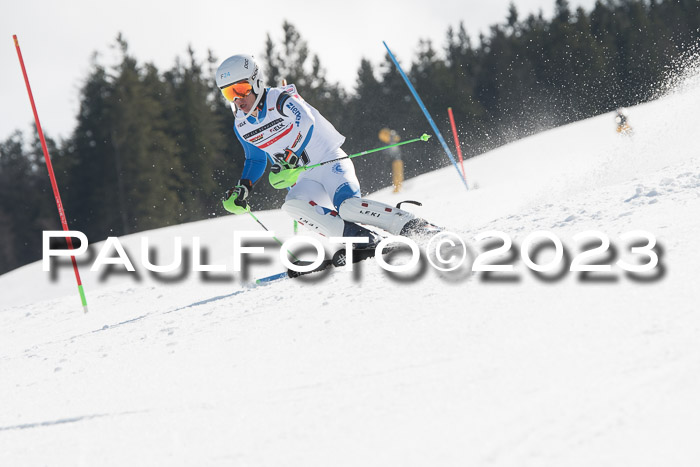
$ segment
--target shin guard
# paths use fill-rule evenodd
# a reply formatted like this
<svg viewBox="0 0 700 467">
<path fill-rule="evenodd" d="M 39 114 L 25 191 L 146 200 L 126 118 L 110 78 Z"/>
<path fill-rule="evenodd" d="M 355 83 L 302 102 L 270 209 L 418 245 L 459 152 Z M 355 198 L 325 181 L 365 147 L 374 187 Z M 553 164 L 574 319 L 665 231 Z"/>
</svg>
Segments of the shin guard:
<svg viewBox="0 0 700 467">
<path fill-rule="evenodd" d="M 400 235 L 404 226 L 415 217 L 412 213 L 377 201 L 361 198 L 349 198 L 342 203 L 339 208 L 339 213 L 342 218 L 347 221 L 370 225 L 378 227 L 394 235 Z"/>
</svg>

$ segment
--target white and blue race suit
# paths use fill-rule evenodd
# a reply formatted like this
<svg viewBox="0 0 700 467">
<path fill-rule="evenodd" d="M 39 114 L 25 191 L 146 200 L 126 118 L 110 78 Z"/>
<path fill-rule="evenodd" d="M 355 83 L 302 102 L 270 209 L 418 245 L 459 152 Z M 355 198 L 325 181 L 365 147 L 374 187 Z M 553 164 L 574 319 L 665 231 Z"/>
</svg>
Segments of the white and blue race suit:
<svg viewBox="0 0 700 467">
<path fill-rule="evenodd" d="M 263 176 L 268 160 L 275 162 L 284 158 L 285 150 L 292 150 L 299 158 L 299 165 L 311 165 L 345 156 L 341 146 L 346 139 L 317 110 L 302 99 L 293 84 L 278 88 L 267 88 L 259 103 L 257 117 L 251 116 L 247 117 L 231 103 L 236 119 L 234 129 L 237 137 L 244 148 L 246 157 L 241 179 L 255 183 Z M 301 200 L 336 211 L 346 199 L 360 196 L 360 186 L 352 163 L 349 159 L 344 160 L 314 168 L 301 173 L 296 184 L 288 192 L 286 201 Z"/>
</svg>

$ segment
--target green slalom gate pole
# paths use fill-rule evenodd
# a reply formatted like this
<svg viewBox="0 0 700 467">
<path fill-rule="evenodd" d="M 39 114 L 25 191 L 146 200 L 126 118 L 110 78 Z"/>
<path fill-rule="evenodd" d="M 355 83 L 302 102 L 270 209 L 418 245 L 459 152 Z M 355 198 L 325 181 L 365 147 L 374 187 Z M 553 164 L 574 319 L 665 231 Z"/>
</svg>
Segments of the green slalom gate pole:
<svg viewBox="0 0 700 467">
<path fill-rule="evenodd" d="M 302 166 L 290 169 L 283 170 L 277 174 L 270 173 L 270 182 L 274 188 L 280 189 L 289 187 L 295 184 L 301 172 L 345 159 L 350 159 L 362 156 L 384 150 L 403 145 L 414 143 L 420 141 L 427 142 L 432 136 L 425 133 L 417 138 L 372 149 L 315 164 L 307 166 Z"/>
</svg>

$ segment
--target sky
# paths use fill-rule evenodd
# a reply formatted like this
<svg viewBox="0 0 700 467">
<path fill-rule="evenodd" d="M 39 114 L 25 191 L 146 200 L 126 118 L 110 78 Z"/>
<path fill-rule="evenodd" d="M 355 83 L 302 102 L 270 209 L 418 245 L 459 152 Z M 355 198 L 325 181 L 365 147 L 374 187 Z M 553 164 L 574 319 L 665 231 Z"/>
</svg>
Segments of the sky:
<svg viewBox="0 0 700 467">
<path fill-rule="evenodd" d="M 90 70 L 91 59 L 96 51 L 102 65 L 115 65 L 117 56 L 113 48 L 118 33 L 122 33 L 139 63 L 153 62 L 162 72 L 172 67 L 177 57 L 185 57 L 190 44 L 202 62 L 210 49 L 220 60 L 238 53 L 262 54 L 267 33 L 279 44 L 284 20 L 289 21 L 297 28 L 313 53 L 318 55 L 329 79 L 341 83 L 348 91 L 353 88 L 361 59 L 365 58 L 378 65 L 386 54 L 381 41 L 385 41 L 401 61 L 408 63 L 413 57 L 420 39 L 431 39 L 436 49 L 443 48 L 448 27 L 457 28 L 462 21 L 469 34 L 475 39 L 491 25 L 505 22 L 510 0 L 446 0 L 428 3 L 418 0 L 334 2 L 315 0 L 292 2 L 267 1 L 262 3 L 245 3 L 216 0 L 201 4 L 175 0 L 138 1 L 132 0 L 110 3 L 81 0 L 42 1 L 35 2 L 3 2 L 0 26 L 0 140 L 4 141 L 17 128 L 29 134 L 33 118 L 12 36 L 17 34 L 42 126 L 46 135 L 57 139 L 70 137 L 79 107 L 79 91 Z M 513 0 L 521 17 L 541 10 L 546 17 L 551 17 L 555 0 Z M 571 7 L 593 8 L 595 0 L 570 0 Z"/>
</svg>

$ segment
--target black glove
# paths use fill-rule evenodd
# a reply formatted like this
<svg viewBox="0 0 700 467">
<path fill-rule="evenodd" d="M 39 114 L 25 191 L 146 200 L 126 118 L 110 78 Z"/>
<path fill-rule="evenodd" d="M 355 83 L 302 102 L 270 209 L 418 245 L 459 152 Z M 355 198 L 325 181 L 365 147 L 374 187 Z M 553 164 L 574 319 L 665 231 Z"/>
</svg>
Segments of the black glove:
<svg viewBox="0 0 700 467">
<path fill-rule="evenodd" d="M 271 172 L 276 174 L 284 170 L 291 169 L 297 167 L 299 164 L 300 158 L 290 149 L 285 149 L 284 155 L 280 159 L 279 157 L 277 162 L 271 166 Z"/>
<path fill-rule="evenodd" d="M 292 167 L 297 167 L 299 164 L 299 158 L 295 152 L 288 148 L 286 148 L 284 154 L 284 161 Z"/>
<path fill-rule="evenodd" d="M 230 199 L 233 204 L 241 209 L 241 211 L 247 210 L 248 204 L 246 200 L 252 190 L 252 183 L 248 180 L 243 179 L 234 187 L 225 192 L 223 200 L 225 206 L 230 203 L 226 203 Z M 235 209 L 230 212 L 239 211 Z"/>
</svg>

